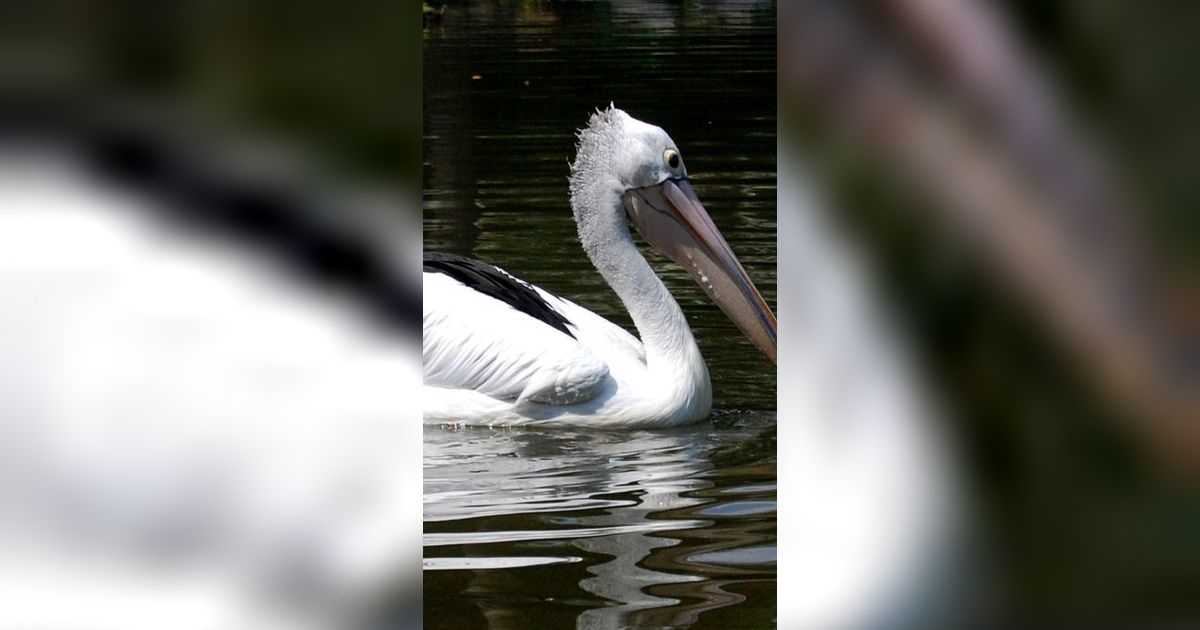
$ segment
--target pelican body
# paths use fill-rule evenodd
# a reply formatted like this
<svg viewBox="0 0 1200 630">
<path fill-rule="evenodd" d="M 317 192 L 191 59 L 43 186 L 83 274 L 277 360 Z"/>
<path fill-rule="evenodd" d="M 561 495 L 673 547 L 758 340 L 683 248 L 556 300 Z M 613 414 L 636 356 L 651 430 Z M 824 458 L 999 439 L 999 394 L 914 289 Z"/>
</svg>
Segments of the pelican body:
<svg viewBox="0 0 1200 630">
<path fill-rule="evenodd" d="M 776 318 L 692 190 L 679 150 L 666 132 L 611 106 L 592 115 L 587 127 L 580 131 L 576 158 L 571 167 L 570 198 L 583 250 L 628 310 L 639 337 L 573 302 L 522 281 L 495 266 L 458 256 L 431 253 L 425 257 L 423 280 L 423 413 L 425 422 L 473 424 L 531 424 L 562 423 L 643 428 L 681 425 L 705 420 L 712 407 L 712 390 L 708 371 L 683 312 L 634 243 L 629 223 L 654 247 L 682 266 L 743 332 L 774 363 L 776 354 Z"/>
</svg>

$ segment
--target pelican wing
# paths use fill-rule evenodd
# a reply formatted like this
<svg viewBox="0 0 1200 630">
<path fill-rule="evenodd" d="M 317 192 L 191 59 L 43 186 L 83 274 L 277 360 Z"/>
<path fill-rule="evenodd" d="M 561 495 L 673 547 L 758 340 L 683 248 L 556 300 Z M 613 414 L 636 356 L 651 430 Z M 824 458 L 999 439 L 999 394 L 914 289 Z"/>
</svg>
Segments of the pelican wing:
<svg viewBox="0 0 1200 630">
<path fill-rule="evenodd" d="M 519 404 L 527 401 L 560 405 L 581 403 L 595 397 L 603 387 L 609 371 L 608 364 L 573 337 L 573 333 L 554 326 L 445 273 L 427 272 L 423 274 L 423 352 L 425 385 L 470 390 Z"/>
<path fill-rule="evenodd" d="M 645 351 L 642 342 L 636 337 L 624 329 L 592 311 L 569 300 L 555 295 L 538 287 L 533 287 L 555 310 L 563 314 L 571 323 L 570 330 L 579 342 L 596 354 L 612 368 L 619 363 L 631 361 L 645 366 Z"/>
</svg>

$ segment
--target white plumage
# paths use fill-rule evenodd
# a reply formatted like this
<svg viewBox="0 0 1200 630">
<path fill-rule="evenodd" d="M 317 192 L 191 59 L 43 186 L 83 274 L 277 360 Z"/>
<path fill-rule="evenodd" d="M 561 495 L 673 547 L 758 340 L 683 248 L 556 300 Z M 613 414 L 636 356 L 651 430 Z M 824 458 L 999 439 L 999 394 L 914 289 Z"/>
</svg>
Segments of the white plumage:
<svg viewBox="0 0 1200 630">
<path fill-rule="evenodd" d="M 439 259 L 439 266 L 426 267 L 423 285 L 424 418 L 428 422 L 482 424 L 581 423 L 610 426 L 670 426 L 703 420 L 711 410 L 712 394 L 707 368 L 681 309 L 633 243 L 626 221 L 631 220 L 647 240 L 683 266 L 763 351 L 774 360 L 776 320 L 689 187 L 681 156 L 666 132 L 611 107 L 595 114 L 582 132 L 571 178 L 571 200 L 584 250 L 629 311 L 641 339 L 579 305 L 517 280 L 505 271 L 469 260 Z"/>
<path fill-rule="evenodd" d="M 499 423 L 508 424 L 548 422 L 603 422 L 610 425 L 646 426 L 675 424 L 681 414 L 706 416 L 712 401 L 705 365 L 694 348 L 686 368 L 700 373 L 687 379 L 704 387 L 682 388 L 648 370 L 642 343 L 629 332 L 576 304 L 534 287 L 550 306 L 569 319 L 573 338 L 499 300 L 481 293 L 443 274 L 426 272 L 424 280 L 424 417 L 427 422 Z M 676 394 L 668 400 L 656 395 L 674 389 Z M 677 412 L 670 417 L 661 417 L 663 407 Z"/>
<path fill-rule="evenodd" d="M 259 255 L 172 226 L 146 196 L 101 184 L 59 154 L 0 151 L 0 332 L 0 602 L 0 628 L 196 628 L 344 627 L 340 616 L 377 588 L 392 587 L 397 567 L 416 565 L 420 520 L 412 510 L 419 486 L 401 483 L 421 451 L 411 401 L 416 395 L 415 343 L 381 334 L 360 311 L 291 281 Z M 301 603 L 286 597 L 291 582 L 307 585 Z"/>
<path fill-rule="evenodd" d="M 426 276 L 425 296 L 438 295 L 433 302 L 441 308 L 427 308 L 425 322 L 428 333 L 425 338 L 425 382 L 430 385 L 460 385 L 494 398 L 515 399 L 517 404 L 527 401 L 563 405 L 586 401 L 598 395 L 609 373 L 608 364 L 576 339 L 556 331 L 546 334 L 547 325 L 498 300 L 479 293 L 446 275 L 432 272 Z M 452 330 L 462 315 L 478 318 L 481 324 L 463 328 L 461 333 L 446 339 L 440 338 Z"/>
</svg>

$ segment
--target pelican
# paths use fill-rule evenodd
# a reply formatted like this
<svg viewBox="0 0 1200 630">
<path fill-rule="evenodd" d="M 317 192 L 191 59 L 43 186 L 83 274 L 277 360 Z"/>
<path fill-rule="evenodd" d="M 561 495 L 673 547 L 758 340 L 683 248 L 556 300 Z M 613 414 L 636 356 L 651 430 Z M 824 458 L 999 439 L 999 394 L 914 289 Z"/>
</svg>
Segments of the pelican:
<svg viewBox="0 0 1200 630">
<path fill-rule="evenodd" d="M 167 136 L 137 122 L 70 120 L 64 130 L 10 118 L 0 111 L 0 130 L 21 129 L 18 143 L 0 135 L 0 462 L 0 628 L 343 628 L 370 614 L 375 592 L 407 593 L 412 586 L 401 567 L 415 566 L 419 521 L 409 468 L 420 455 L 417 412 L 395 402 L 417 397 L 416 264 L 390 264 L 420 246 L 404 240 L 403 224 L 373 224 L 360 231 L 349 222 L 369 211 L 358 195 L 324 188 L 337 214 L 325 213 L 318 195 L 297 194 L 299 177 L 283 166 L 251 172 L 241 149 Z M 377 235 L 379 249 L 358 235 Z"/>
<path fill-rule="evenodd" d="M 635 245 L 627 225 L 631 222 L 651 245 L 683 267 L 761 352 L 776 361 L 776 318 L 694 193 L 680 151 L 665 130 L 636 119 L 611 105 L 594 113 L 578 137 L 577 154 L 570 173 L 570 198 L 580 241 L 587 256 L 627 309 L 641 339 L 577 304 L 522 281 L 499 268 L 459 256 L 433 254 L 425 256 L 423 271 L 423 414 L 425 422 L 473 424 L 524 424 L 563 423 L 646 428 L 676 426 L 705 420 L 712 407 L 712 391 L 708 371 L 681 308 Z"/>
</svg>

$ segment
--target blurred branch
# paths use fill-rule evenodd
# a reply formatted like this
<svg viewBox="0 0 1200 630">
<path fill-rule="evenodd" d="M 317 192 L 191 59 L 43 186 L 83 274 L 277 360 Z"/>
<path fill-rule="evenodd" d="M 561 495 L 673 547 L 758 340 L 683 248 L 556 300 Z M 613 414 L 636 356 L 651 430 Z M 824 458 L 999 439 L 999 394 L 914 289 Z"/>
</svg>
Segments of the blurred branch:
<svg viewBox="0 0 1200 630">
<path fill-rule="evenodd" d="M 963 231 L 978 245 L 973 250 L 1007 287 L 1024 299 L 1052 335 L 1131 422 L 1130 426 L 1159 455 L 1181 463 L 1194 461 L 1200 450 L 1200 401 L 1172 356 L 1174 333 L 1160 319 L 1143 235 L 1133 229 L 1132 211 L 1092 151 L 1067 124 L 1041 80 L 1021 57 L 999 18 L 980 3 L 944 0 L 831 2 L 811 0 L 781 6 L 781 96 L 784 102 L 803 102 L 843 134 L 913 182 L 933 203 L 927 206 L 935 220 Z"/>
</svg>

